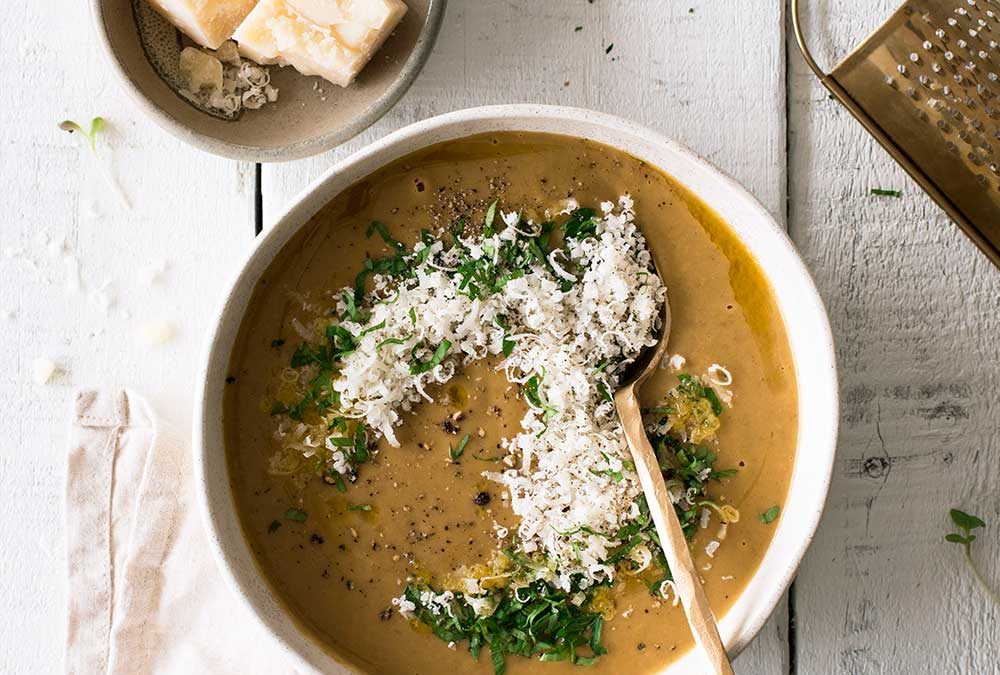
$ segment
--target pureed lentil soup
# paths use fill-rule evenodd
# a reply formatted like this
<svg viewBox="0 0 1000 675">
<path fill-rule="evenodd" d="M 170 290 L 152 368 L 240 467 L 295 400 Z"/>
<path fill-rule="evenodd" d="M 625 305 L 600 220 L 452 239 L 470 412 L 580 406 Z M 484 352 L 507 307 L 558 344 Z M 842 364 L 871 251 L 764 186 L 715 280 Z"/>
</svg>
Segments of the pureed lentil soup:
<svg viewBox="0 0 1000 675">
<path fill-rule="evenodd" d="M 494 673 L 489 644 L 500 628 L 481 625 L 482 655 L 474 661 L 467 642 L 444 630 L 451 611 L 467 623 L 477 619 L 468 604 L 445 611 L 441 620 L 421 610 L 421 588 L 438 598 L 457 573 L 487 581 L 519 568 L 518 524 L 506 486 L 482 474 L 507 470 L 505 440 L 521 434 L 521 417 L 530 409 L 548 405 L 530 379 L 511 383 L 501 367 L 509 347 L 462 367 L 444 384 L 426 384 L 430 401 L 414 405 L 394 431 L 399 448 L 350 420 L 334 421 L 328 434 L 339 439 L 329 447 L 355 460 L 346 473 L 330 470 L 322 448 L 288 454 L 286 435 L 301 423 L 315 427 L 323 402 L 301 401 L 319 367 L 302 339 L 335 314 L 363 314 L 364 307 L 346 306 L 340 289 L 353 286 L 366 258 L 383 259 L 397 254 L 396 239 L 409 251 L 425 229 L 449 243 L 456 220 L 481 223 L 490 215 L 500 229 L 503 211 L 521 211 L 525 230 L 570 200 L 594 209 L 627 193 L 634 201 L 634 218 L 665 282 L 672 313 L 670 352 L 685 358 L 682 368 L 662 368 L 643 389 L 644 404 L 657 409 L 646 419 L 667 459 L 667 477 L 696 503 L 680 502 L 694 557 L 716 615 L 726 613 L 758 566 L 775 529 L 778 509 L 785 499 L 795 456 L 796 393 L 790 352 L 774 299 L 756 263 L 711 211 L 661 172 L 622 152 L 589 141 L 544 134 L 502 133 L 475 136 L 430 147 L 394 162 L 340 194 L 294 237 L 258 283 L 234 347 L 223 415 L 233 488 L 245 533 L 264 575 L 303 627 L 325 644 L 334 658 L 363 673 Z M 508 654 L 504 661 L 507 673 L 571 673 L 592 659 L 593 617 L 601 616 L 597 648 L 603 652 L 586 673 L 658 673 L 693 645 L 684 617 L 663 577 L 647 528 L 633 527 L 614 533 L 560 531 L 565 538 L 613 535 L 618 567 L 614 582 L 568 593 L 539 582 L 522 590 L 519 599 L 545 605 L 540 596 L 557 598 L 558 619 L 586 626 L 580 634 L 570 629 L 573 650 L 534 645 L 566 660 L 546 662 Z M 568 633 L 541 626 L 507 605 L 496 611 L 503 626 L 531 626 L 550 641 Z M 399 358 L 433 368 L 440 345 L 399 346 Z M 682 443 L 666 428 L 693 409 L 708 428 L 685 434 Z M 631 471 L 626 465 L 594 464 L 615 484 Z M 416 600 L 418 621 L 398 611 L 406 598 Z M 352 351 L 334 331 L 328 351 Z"/>
</svg>

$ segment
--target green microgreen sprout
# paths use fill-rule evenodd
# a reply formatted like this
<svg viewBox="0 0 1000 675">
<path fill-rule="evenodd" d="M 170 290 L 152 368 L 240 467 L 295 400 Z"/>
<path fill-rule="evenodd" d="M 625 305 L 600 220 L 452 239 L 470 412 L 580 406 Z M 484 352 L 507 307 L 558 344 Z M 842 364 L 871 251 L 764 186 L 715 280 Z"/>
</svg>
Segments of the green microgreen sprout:
<svg viewBox="0 0 1000 675">
<path fill-rule="evenodd" d="M 58 128 L 69 133 L 76 133 L 84 138 L 92 156 L 98 159 L 97 163 L 103 179 L 122 202 L 126 209 L 130 208 L 130 204 L 121 187 L 113 176 L 105 163 L 98 158 L 96 139 L 98 135 L 106 129 L 106 123 L 103 117 L 98 116 L 92 119 L 89 126 L 89 130 L 85 130 L 83 126 L 72 120 L 64 120 L 58 124 Z"/>
<path fill-rule="evenodd" d="M 987 595 L 994 605 L 1000 608 L 1000 596 L 990 587 L 973 561 L 971 554 L 971 545 L 978 537 L 971 533 L 977 529 L 985 527 L 985 522 L 980 518 L 957 509 L 952 509 L 948 512 L 952 522 L 961 532 L 949 533 L 944 537 L 947 542 L 961 545 L 964 550 L 965 561 L 977 582 Z"/>
<path fill-rule="evenodd" d="M 877 188 L 872 188 L 869 193 L 874 196 L 886 196 L 898 198 L 902 197 L 902 192 L 898 190 L 887 189 Z"/>
<path fill-rule="evenodd" d="M 78 133 L 85 138 L 92 153 L 96 154 L 97 150 L 96 145 L 96 135 L 105 129 L 105 118 L 97 116 L 91 120 L 89 131 L 85 131 L 81 125 L 72 120 L 64 120 L 58 125 L 61 130 L 71 133 Z"/>
</svg>

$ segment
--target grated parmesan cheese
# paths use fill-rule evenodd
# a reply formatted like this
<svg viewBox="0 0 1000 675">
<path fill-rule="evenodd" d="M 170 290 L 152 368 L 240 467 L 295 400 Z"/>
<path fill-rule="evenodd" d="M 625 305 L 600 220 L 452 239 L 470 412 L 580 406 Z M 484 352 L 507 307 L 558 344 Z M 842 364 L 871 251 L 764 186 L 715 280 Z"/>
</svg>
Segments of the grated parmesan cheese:
<svg viewBox="0 0 1000 675">
<path fill-rule="evenodd" d="M 394 431 L 405 412 L 427 399 L 430 384 L 447 382 L 463 364 L 502 353 L 506 337 L 514 347 L 500 366 L 510 382 L 532 390 L 518 436 L 504 440 L 508 470 L 483 474 L 506 488 L 511 509 L 520 519 L 517 534 L 523 552 L 544 555 L 550 563 L 539 570 L 539 577 L 567 591 L 576 575 L 584 586 L 612 579 L 615 569 L 605 561 L 620 542 L 597 533 L 614 531 L 640 514 L 635 500 L 642 492 L 633 470 L 626 467 L 629 455 L 614 407 L 607 394 L 615 390 L 620 372 L 646 347 L 653 346 L 667 292 L 658 276 L 650 274 L 651 256 L 635 223 L 632 198 L 623 195 L 617 203 L 603 202 L 595 236 L 571 240 L 548 256 L 548 266 L 536 265 L 528 273 L 508 281 L 499 292 L 472 299 L 459 288 L 460 277 L 447 274 L 459 264 L 457 247 L 445 251 L 441 242 L 415 245 L 414 252 L 423 256 L 412 277 L 400 282 L 376 275 L 366 325 L 346 319 L 340 323 L 356 337 L 354 351 L 343 358 L 333 389 L 339 394 L 341 415 L 360 420 L 394 446 L 400 445 Z M 465 253 L 476 259 L 495 254 L 506 241 L 537 235 L 540 227 L 514 213 L 499 214 L 507 227 L 492 236 L 460 241 Z M 433 367 L 416 374 L 411 371 L 411 355 L 426 364 L 438 346 L 451 345 Z M 347 302 L 342 299 L 338 311 L 344 315 Z M 365 332 L 365 325 L 382 328 Z"/>
</svg>

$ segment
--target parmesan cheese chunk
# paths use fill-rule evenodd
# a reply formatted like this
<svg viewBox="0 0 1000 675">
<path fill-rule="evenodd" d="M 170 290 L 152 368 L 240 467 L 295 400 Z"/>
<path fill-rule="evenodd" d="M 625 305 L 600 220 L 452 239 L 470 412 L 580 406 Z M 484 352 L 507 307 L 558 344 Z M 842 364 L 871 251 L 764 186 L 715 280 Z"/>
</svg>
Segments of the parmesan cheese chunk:
<svg viewBox="0 0 1000 675">
<path fill-rule="evenodd" d="M 402 0 L 261 0 L 233 35 L 243 55 L 261 64 L 289 65 L 305 75 L 318 75 L 342 87 L 348 86 L 386 39 L 408 10 Z"/>
<path fill-rule="evenodd" d="M 223 70 L 222 63 L 215 57 L 195 48 L 187 47 L 180 54 L 179 66 L 181 74 L 185 77 L 188 89 L 193 92 L 205 90 L 212 92 L 220 90 L 223 85 Z"/>
<path fill-rule="evenodd" d="M 201 45 L 215 50 L 229 38 L 240 24 L 257 4 L 257 0 L 149 0 L 151 6 L 191 39 Z"/>
</svg>

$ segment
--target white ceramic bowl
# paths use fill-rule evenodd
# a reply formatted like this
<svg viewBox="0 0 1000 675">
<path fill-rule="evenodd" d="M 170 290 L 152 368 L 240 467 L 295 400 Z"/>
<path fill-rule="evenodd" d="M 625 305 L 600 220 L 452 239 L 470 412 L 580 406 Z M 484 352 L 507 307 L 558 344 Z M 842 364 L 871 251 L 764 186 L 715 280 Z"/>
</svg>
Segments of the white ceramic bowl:
<svg viewBox="0 0 1000 675">
<path fill-rule="evenodd" d="M 294 624 L 282 608 L 255 565 L 235 511 L 223 445 L 222 398 L 230 352 L 254 285 L 282 247 L 313 214 L 348 186 L 395 159 L 429 145 L 477 133 L 514 130 L 557 133 L 588 138 L 620 149 L 660 168 L 682 183 L 720 215 L 761 265 L 776 295 L 793 355 L 798 389 L 799 423 L 796 460 L 790 488 L 774 538 L 756 574 L 720 624 L 721 634 L 731 654 L 740 652 L 763 626 L 791 581 L 817 527 L 824 506 L 834 459 L 838 422 L 838 389 L 832 337 L 823 304 L 807 271 L 792 244 L 761 204 L 737 183 L 687 149 L 657 133 L 618 118 L 579 109 L 544 106 L 514 105 L 470 109 L 440 116 L 401 129 L 334 166 L 295 199 L 275 225 L 255 245 L 226 294 L 205 358 L 202 388 L 195 407 L 194 448 L 195 473 L 209 537 L 224 576 L 236 594 L 301 672 L 347 673 Z M 700 672 L 700 662 L 691 652 L 666 671 L 673 675 Z"/>
</svg>

